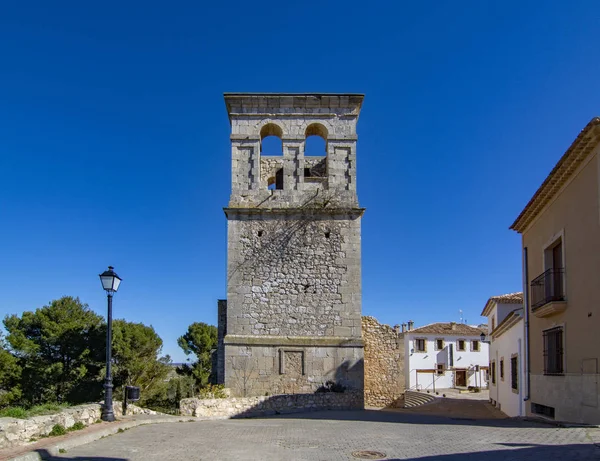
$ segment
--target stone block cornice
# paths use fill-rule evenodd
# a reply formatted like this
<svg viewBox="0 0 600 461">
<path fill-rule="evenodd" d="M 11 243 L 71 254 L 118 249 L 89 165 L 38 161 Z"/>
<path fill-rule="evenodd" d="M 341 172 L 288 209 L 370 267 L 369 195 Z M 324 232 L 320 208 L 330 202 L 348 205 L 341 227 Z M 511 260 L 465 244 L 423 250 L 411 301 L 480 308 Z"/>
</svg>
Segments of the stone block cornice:
<svg viewBox="0 0 600 461">
<path fill-rule="evenodd" d="M 235 219 L 241 217 L 246 217 L 250 216 L 259 217 L 263 219 L 271 217 L 277 219 L 284 217 L 288 217 L 292 219 L 302 218 L 323 219 L 337 218 L 350 219 L 355 219 L 362 216 L 367 208 L 297 208 L 268 208 L 246 207 L 224 207 L 223 209 L 228 219 Z"/>
</svg>

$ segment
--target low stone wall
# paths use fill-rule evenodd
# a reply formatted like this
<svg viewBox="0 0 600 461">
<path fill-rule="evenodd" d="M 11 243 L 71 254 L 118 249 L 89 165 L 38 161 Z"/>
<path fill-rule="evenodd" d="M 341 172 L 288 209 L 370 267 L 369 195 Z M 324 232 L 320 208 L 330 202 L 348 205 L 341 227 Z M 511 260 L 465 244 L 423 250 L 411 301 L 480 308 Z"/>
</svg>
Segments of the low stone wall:
<svg viewBox="0 0 600 461">
<path fill-rule="evenodd" d="M 396 331 L 391 327 L 378 322 L 375 318 L 365 315 L 362 319 L 362 333 L 364 344 L 364 366 L 365 376 L 364 380 L 365 398 L 365 405 L 375 407 L 387 407 L 394 406 L 403 393 L 405 388 L 404 365 L 404 335 Z"/>
<path fill-rule="evenodd" d="M 262 416 L 278 414 L 324 410 L 339 410 L 362 409 L 364 405 L 362 391 L 348 391 L 341 393 L 287 394 L 270 396 L 217 399 L 206 399 L 188 398 L 180 401 L 180 416 L 193 416 L 220 419 Z"/>
<path fill-rule="evenodd" d="M 48 435 L 52 430 L 55 425 L 59 424 L 67 428 L 72 427 L 75 423 L 80 422 L 87 426 L 94 423 L 100 419 L 102 411 L 102 404 L 87 404 L 68 408 L 59 413 L 51 415 L 36 416 L 27 419 L 7 418 L 0 418 L 0 449 L 8 448 L 21 445 L 26 443 L 33 439 Z M 156 412 L 129 404 L 127 408 L 127 414 L 158 414 Z M 114 402 L 113 410 L 116 417 L 122 417 L 122 402 Z"/>
</svg>

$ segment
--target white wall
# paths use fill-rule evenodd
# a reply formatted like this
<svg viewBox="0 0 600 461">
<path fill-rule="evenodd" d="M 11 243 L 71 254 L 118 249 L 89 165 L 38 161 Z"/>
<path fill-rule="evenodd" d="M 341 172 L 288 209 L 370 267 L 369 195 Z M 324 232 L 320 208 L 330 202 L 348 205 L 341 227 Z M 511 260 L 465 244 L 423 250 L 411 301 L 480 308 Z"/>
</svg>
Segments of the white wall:
<svg viewBox="0 0 600 461">
<path fill-rule="evenodd" d="M 489 358 L 489 347 L 487 343 L 482 343 L 479 336 L 445 336 L 429 334 L 425 335 L 417 333 L 407 332 L 405 336 L 405 379 L 407 388 L 433 389 L 435 377 L 435 389 L 450 388 L 455 387 L 455 377 L 454 369 L 467 369 L 467 386 L 476 386 L 483 387 L 487 385 L 484 371 L 476 372 L 474 365 L 487 366 Z M 437 363 L 442 363 L 446 366 L 444 375 L 425 373 L 417 373 L 416 369 L 436 369 Z M 426 338 L 426 352 L 417 352 L 414 342 L 416 338 Z M 449 367 L 449 344 L 453 344 L 453 350 L 454 362 L 453 367 Z M 444 339 L 444 349 L 435 351 L 435 343 L 436 339 Z M 457 351 L 458 339 L 464 339 L 466 343 L 465 351 Z M 479 341 L 479 352 L 471 351 L 471 343 L 474 339 Z"/>
<path fill-rule="evenodd" d="M 509 330 L 504 333 L 498 338 L 493 340 L 490 345 L 490 363 L 495 360 L 496 372 L 496 383 L 492 384 L 490 377 L 490 399 L 496 401 L 496 406 L 502 410 L 508 417 L 524 416 L 524 405 L 523 401 L 525 380 L 524 375 L 523 351 L 524 345 L 523 340 L 524 324 L 522 319 Z M 518 388 L 518 392 L 513 392 L 511 384 L 511 369 L 510 362 L 513 354 L 518 354 L 518 371 L 519 375 Z M 500 376 L 500 359 L 504 357 L 504 381 Z"/>
</svg>

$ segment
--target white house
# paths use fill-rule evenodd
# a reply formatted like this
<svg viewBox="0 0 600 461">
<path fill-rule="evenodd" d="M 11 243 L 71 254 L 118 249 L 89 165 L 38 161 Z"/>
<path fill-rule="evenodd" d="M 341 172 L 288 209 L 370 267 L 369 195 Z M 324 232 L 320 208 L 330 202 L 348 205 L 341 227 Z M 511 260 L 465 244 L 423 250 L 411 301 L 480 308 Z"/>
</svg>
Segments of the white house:
<svg viewBox="0 0 600 461">
<path fill-rule="evenodd" d="M 473 386 L 478 387 L 487 387 L 486 379 L 488 364 L 488 344 L 481 342 L 481 333 L 487 333 L 486 329 L 453 322 L 445 323 L 435 323 L 414 329 L 410 328 L 413 322 L 409 322 L 409 330 L 404 334 L 405 346 L 405 376 L 407 389 L 423 389 L 434 390 L 448 388 Z"/>
<path fill-rule="evenodd" d="M 513 417 L 525 415 L 524 399 L 524 368 L 523 357 L 524 345 L 523 292 L 495 296 L 488 299 L 481 315 L 488 317 L 489 360 L 490 366 L 490 402 L 508 416 Z"/>
</svg>

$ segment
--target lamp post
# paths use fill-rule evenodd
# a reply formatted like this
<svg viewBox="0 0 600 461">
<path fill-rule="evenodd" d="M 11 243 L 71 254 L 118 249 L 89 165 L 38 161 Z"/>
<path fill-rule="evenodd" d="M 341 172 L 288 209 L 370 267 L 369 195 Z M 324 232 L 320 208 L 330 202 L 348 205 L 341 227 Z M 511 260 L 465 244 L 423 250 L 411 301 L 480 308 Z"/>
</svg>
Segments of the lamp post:
<svg viewBox="0 0 600 461">
<path fill-rule="evenodd" d="M 107 293 L 108 310 L 107 319 L 106 355 L 106 374 L 104 387 L 105 389 L 105 399 L 101 417 L 102 420 L 111 422 L 115 420 L 113 409 L 112 396 L 112 388 L 113 390 L 111 371 L 111 357 L 112 335 L 112 299 L 113 295 L 117 290 L 122 280 L 114 271 L 112 266 L 108 266 L 108 270 L 99 275 L 103 288 Z"/>
</svg>

